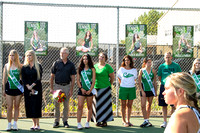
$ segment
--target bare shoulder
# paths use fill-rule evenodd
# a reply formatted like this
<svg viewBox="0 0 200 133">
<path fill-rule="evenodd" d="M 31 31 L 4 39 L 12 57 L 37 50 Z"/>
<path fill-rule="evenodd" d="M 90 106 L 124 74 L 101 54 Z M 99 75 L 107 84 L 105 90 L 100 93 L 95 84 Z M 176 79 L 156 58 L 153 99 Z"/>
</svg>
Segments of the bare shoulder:
<svg viewBox="0 0 200 133">
<path fill-rule="evenodd" d="M 175 119 L 176 122 L 180 122 L 184 127 L 182 127 L 182 129 L 186 127 L 188 128 L 185 130 L 192 131 L 192 130 L 195 131 L 195 130 L 198 131 L 199 127 L 199 123 L 197 118 L 193 110 L 189 108 L 183 108 L 181 109 L 176 112 Z"/>
</svg>

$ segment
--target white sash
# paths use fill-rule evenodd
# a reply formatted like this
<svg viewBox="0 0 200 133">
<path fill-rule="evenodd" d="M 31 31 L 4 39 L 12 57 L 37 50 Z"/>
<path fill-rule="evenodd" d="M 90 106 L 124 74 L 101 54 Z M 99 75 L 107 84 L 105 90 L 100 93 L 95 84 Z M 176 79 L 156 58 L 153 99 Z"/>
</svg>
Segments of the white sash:
<svg viewBox="0 0 200 133">
<path fill-rule="evenodd" d="M 19 82 L 13 74 L 11 69 L 10 72 L 9 76 L 12 81 L 17 88 L 23 93 L 24 92 L 24 88 Z"/>
<path fill-rule="evenodd" d="M 149 86 L 150 87 L 152 92 L 153 92 L 154 96 L 156 96 L 154 87 L 150 77 L 149 76 L 149 75 L 144 67 L 142 70 L 143 74 L 144 74 Z"/>
<path fill-rule="evenodd" d="M 89 90 L 90 90 L 91 86 L 91 84 L 88 78 L 85 70 L 82 70 L 81 73 L 83 79 L 85 83 Z M 92 92 L 94 94 L 96 94 L 96 91 L 93 87 Z"/>
</svg>

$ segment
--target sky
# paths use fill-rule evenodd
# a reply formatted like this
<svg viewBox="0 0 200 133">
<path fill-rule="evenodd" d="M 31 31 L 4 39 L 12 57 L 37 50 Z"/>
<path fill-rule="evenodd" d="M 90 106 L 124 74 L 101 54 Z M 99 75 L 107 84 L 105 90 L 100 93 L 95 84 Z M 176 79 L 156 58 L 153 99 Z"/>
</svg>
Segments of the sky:
<svg viewBox="0 0 200 133">
<path fill-rule="evenodd" d="M 32 6 L 22 5 L 8 4 L 4 4 L 3 9 L 3 40 L 14 41 L 24 41 L 24 21 L 48 21 L 48 42 L 76 42 L 76 23 L 78 22 L 99 23 L 99 43 L 117 43 L 117 8 L 96 8 L 64 7 L 42 6 Z M 37 3 L 67 4 L 90 5 L 112 6 L 150 7 L 172 7 L 176 0 L 30 0 L 20 0 L 20 2 Z M 125 36 L 125 25 L 128 24 L 141 15 L 145 12 L 150 11 L 146 9 L 131 9 L 123 8 L 119 10 L 119 40 L 124 40 Z M 199 2 L 196 0 L 190 0 L 188 3 L 188 0 L 178 0 L 178 2 L 184 4 L 179 4 L 178 8 L 198 8 L 196 2 Z M 19 2 L 19 0 L 1 0 L 1 2 Z"/>
</svg>

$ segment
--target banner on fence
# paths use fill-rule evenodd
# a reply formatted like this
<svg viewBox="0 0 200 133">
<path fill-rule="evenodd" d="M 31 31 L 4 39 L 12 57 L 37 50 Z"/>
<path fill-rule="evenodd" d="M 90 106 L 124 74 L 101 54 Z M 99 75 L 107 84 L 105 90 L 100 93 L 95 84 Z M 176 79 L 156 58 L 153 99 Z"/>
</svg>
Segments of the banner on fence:
<svg viewBox="0 0 200 133">
<path fill-rule="evenodd" d="M 193 39 L 194 27 L 192 26 L 182 26 L 178 25 L 180 26 L 173 26 L 173 57 L 193 57 Z"/>
<path fill-rule="evenodd" d="M 90 54 L 92 56 L 97 56 L 98 54 L 98 46 L 99 48 L 98 43 L 98 23 L 76 23 L 76 54 L 77 56 L 81 56 L 86 53 Z"/>
<path fill-rule="evenodd" d="M 146 56 L 147 40 L 147 26 L 144 24 L 127 24 L 126 27 L 126 32 L 125 30 L 126 34 L 125 38 L 126 50 L 126 54 L 131 56 L 134 57 L 144 57 Z"/>
<path fill-rule="evenodd" d="M 36 21 L 25 21 L 25 28 L 24 43 L 24 47 L 25 53 L 27 50 L 31 50 L 31 49 L 35 51 L 36 53 L 36 55 L 47 55 L 48 49 L 48 22 Z"/>
</svg>

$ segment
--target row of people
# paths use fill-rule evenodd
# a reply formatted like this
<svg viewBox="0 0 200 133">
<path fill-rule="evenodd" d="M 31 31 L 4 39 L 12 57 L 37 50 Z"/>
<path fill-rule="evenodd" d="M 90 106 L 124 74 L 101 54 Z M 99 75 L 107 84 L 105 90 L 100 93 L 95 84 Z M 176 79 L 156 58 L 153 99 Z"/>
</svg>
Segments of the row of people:
<svg viewBox="0 0 200 133">
<path fill-rule="evenodd" d="M 79 88 L 78 95 L 78 104 L 77 121 L 78 123 L 77 128 L 82 130 L 81 119 L 84 101 L 86 98 L 87 102 L 88 112 L 85 128 L 89 128 L 89 122 L 91 118 L 96 124 L 96 126 L 107 126 L 107 122 L 113 120 L 111 96 L 111 86 L 114 80 L 114 71 L 110 65 L 106 63 L 107 57 L 106 53 L 99 53 L 99 63 L 93 65 L 91 57 L 87 54 L 82 56 L 77 73 L 77 84 Z M 8 109 L 8 130 L 11 130 L 12 108 L 13 102 L 14 100 L 15 109 L 13 129 L 17 131 L 17 126 L 16 122 L 18 118 L 20 100 L 22 96 L 23 89 L 19 90 L 18 83 L 15 83 L 14 76 L 19 81 L 21 71 L 22 79 L 24 86 L 24 90 L 26 114 L 28 118 L 32 118 L 33 122 L 33 126 L 30 130 L 39 130 L 39 119 L 41 116 L 42 90 L 41 82 L 42 74 L 42 68 L 40 64 L 38 64 L 34 51 L 27 51 L 25 55 L 25 61 L 23 66 L 20 65 L 18 55 L 16 51 L 12 50 L 9 55 L 8 63 L 4 66 L 3 86 L 3 90 L 5 90 Z M 69 99 L 73 92 L 75 81 L 76 70 L 74 65 L 68 58 L 69 52 L 67 48 L 62 48 L 60 52 L 60 59 L 55 62 L 54 63 L 51 70 L 51 74 L 50 85 L 52 94 L 56 89 L 60 89 L 68 95 L 67 99 L 63 103 L 64 107 L 63 112 L 63 123 L 65 127 L 69 127 L 68 121 Z M 120 84 L 119 97 L 121 100 L 121 105 L 122 121 L 124 126 L 132 126 L 130 119 L 131 110 L 133 101 L 136 97 L 135 81 L 137 77 L 137 71 L 134 67 L 132 57 L 127 55 L 123 59 L 121 66 L 117 73 L 117 76 Z M 142 68 L 139 72 L 138 81 L 141 94 L 141 101 L 142 111 L 144 118 L 144 123 L 140 125 L 141 127 L 152 126 L 149 120 L 151 105 L 153 97 L 157 95 L 156 74 L 155 70 L 151 68 L 152 59 L 145 58 L 143 62 Z M 166 53 L 164 57 L 166 62 L 160 66 L 158 72 L 159 80 L 161 81 L 161 85 L 159 97 L 159 105 L 163 106 L 164 120 L 162 127 L 166 127 L 166 121 L 167 113 L 165 109 L 167 105 L 164 100 L 163 96 L 164 92 L 164 86 L 166 81 L 166 77 L 181 70 L 179 65 L 171 61 L 172 58 L 171 53 Z M 60 103 L 55 101 L 55 121 L 53 127 L 58 127 L 60 119 Z M 126 113 L 126 105 L 127 107 L 127 120 L 125 119 Z M 196 62 L 195 62 L 194 69 L 198 66 Z M 147 110 L 146 107 L 146 101 L 148 101 Z M 197 71 L 193 70 L 193 74 Z M 97 90 L 93 90 L 94 87 Z M 10 94 L 10 92 L 15 94 Z"/>
</svg>

